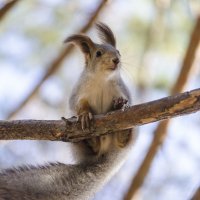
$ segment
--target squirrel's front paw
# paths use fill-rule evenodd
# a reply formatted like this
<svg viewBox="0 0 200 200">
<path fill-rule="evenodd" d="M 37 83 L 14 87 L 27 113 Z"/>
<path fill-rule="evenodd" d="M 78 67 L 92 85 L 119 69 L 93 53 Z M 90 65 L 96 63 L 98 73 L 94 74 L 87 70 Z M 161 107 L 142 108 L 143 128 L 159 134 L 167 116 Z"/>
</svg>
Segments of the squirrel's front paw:
<svg viewBox="0 0 200 200">
<path fill-rule="evenodd" d="M 120 98 L 113 99 L 113 109 L 116 110 L 120 109 L 125 110 L 130 107 L 128 103 L 128 100 L 123 98 L 124 97 L 118 97 Z"/>
<path fill-rule="evenodd" d="M 82 113 L 78 115 L 77 121 L 81 123 L 81 127 L 83 131 L 88 128 L 89 130 L 91 125 L 91 121 L 93 118 L 92 113 L 87 111 L 86 111 L 82 112 Z"/>
</svg>

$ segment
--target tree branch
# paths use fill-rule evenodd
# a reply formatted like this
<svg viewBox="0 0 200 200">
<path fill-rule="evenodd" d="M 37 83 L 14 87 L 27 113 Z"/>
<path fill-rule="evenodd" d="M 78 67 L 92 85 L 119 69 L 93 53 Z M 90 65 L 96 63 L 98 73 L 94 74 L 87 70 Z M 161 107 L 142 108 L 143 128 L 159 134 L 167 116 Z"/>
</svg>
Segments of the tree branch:
<svg viewBox="0 0 200 200">
<path fill-rule="evenodd" d="M 157 121 L 191 113 L 196 112 L 200 110 L 200 89 L 196 89 L 191 91 L 180 94 L 141 104 L 133 106 L 128 109 L 124 111 L 120 110 L 103 115 L 95 116 L 93 128 L 89 131 L 82 131 L 79 124 L 76 122 L 76 118 L 72 117 L 65 122 L 64 120 L 32 120 L 0 121 L 0 139 L 3 140 L 26 139 L 37 140 L 53 140 L 71 142 L 76 142 L 84 139 L 117 131 L 131 128 L 135 126 L 138 126 Z"/>
</svg>

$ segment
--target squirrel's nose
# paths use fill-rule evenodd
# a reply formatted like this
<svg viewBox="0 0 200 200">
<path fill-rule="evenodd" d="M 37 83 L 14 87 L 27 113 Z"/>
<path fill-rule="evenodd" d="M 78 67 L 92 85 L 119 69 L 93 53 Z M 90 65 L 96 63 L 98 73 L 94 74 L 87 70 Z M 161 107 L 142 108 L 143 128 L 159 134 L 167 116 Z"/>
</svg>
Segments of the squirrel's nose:
<svg viewBox="0 0 200 200">
<path fill-rule="evenodd" d="M 112 59 L 113 63 L 117 65 L 119 62 L 119 58 L 116 58 Z"/>
</svg>

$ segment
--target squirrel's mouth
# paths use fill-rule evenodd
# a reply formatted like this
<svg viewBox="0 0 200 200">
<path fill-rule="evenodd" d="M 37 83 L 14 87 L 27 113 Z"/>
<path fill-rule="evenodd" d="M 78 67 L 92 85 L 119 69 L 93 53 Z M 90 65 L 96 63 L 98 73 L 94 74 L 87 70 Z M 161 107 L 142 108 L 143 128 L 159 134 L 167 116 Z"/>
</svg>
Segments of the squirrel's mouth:
<svg viewBox="0 0 200 200">
<path fill-rule="evenodd" d="M 118 67 L 117 63 L 116 65 L 110 66 L 108 69 L 113 71 L 117 69 Z"/>
</svg>

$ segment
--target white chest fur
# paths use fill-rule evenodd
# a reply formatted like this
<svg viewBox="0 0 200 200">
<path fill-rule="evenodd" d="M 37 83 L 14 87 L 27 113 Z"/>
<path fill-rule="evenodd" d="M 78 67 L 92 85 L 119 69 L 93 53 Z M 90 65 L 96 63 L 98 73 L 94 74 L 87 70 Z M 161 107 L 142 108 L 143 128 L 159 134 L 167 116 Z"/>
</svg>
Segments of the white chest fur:
<svg viewBox="0 0 200 200">
<path fill-rule="evenodd" d="M 88 101 L 88 102 L 95 114 L 102 114 L 107 112 L 110 111 L 111 107 L 112 107 L 113 99 L 119 97 L 123 97 L 124 95 L 119 85 L 116 77 L 109 79 L 105 79 L 105 77 L 99 77 L 95 79 L 94 78 L 88 79 L 86 84 L 85 87 L 87 87 L 87 94 L 84 95 Z"/>
</svg>

